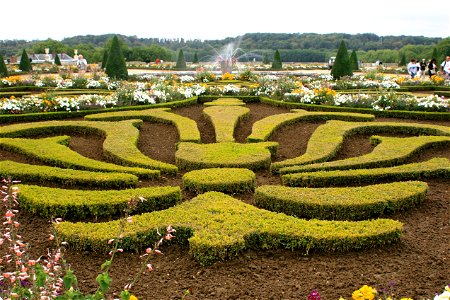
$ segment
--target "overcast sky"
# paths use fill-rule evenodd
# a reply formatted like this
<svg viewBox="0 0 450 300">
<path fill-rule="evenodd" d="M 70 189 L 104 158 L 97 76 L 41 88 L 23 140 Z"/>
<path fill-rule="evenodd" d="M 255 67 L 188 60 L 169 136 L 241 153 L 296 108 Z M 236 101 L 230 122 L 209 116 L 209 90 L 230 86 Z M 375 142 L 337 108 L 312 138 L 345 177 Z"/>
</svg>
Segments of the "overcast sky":
<svg viewBox="0 0 450 300">
<path fill-rule="evenodd" d="M 142 37 L 198 39 L 204 40 L 219 39 L 257 32 L 274 33 L 374 33 L 378 35 L 407 35 L 433 37 L 450 37 L 450 8 L 447 0 L 374 0 L 370 1 L 360 0 L 255 0 L 174 0 L 170 1 L 132 0 L 121 1 L 117 0 L 106 1 L 86 0 L 67 1 L 55 0 L 37 1 L 23 0 L 16 3 L 10 1 L 2 2 L 2 23 L 0 33 L 0 40 L 24 39 L 29 40 L 53 38 L 57 40 L 78 35 L 96 35 L 112 33 Z"/>
</svg>

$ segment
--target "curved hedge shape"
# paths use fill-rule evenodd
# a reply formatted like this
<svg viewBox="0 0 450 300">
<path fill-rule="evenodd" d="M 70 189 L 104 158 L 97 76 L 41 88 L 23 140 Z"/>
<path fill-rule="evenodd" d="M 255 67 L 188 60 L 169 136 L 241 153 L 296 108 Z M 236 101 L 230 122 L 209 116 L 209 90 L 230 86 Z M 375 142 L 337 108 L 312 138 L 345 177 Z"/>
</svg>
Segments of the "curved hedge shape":
<svg viewBox="0 0 450 300">
<path fill-rule="evenodd" d="M 124 210 L 129 207 L 128 202 L 132 199 L 145 198 L 145 201 L 137 201 L 138 204 L 134 207 L 132 213 L 142 213 L 166 209 L 175 205 L 181 201 L 181 193 L 179 187 L 150 187 L 134 189 L 98 191 L 80 190 L 72 190 L 56 188 L 43 187 L 32 185 L 20 185 L 19 200 L 21 207 L 32 213 L 45 218 L 54 217 L 61 217 L 65 219 L 78 220 L 82 219 L 104 217 L 123 216 Z"/>
<path fill-rule="evenodd" d="M 238 124 L 239 121 L 249 115 L 250 109 L 245 107 L 235 106 L 212 106 L 204 109 L 203 111 L 205 116 L 210 119 L 214 127 L 215 131 L 216 143 L 224 142 L 234 142 L 234 130 Z"/>
<path fill-rule="evenodd" d="M 207 168 L 245 168 L 253 170 L 264 169 L 269 168 L 271 161 L 271 157 L 276 151 L 278 143 L 272 142 L 268 142 L 249 144 L 232 143 L 228 142 L 224 143 L 205 144 L 185 143 L 180 143 L 175 154 L 176 162 L 180 169 L 191 170 Z"/>
<path fill-rule="evenodd" d="M 310 112 L 299 109 L 294 109 L 289 113 L 272 115 L 258 121 L 253 124 L 252 133 L 247 138 L 247 142 L 259 142 L 268 140 L 274 131 L 284 126 L 302 121 L 309 121 L 328 120 L 332 119 L 350 121 L 361 121 L 365 122 L 372 121 L 376 118 L 372 115 L 353 113 L 325 112 Z"/>
<path fill-rule="evenodd" d="M 219 98 L 215 100 L 214 100 L 211 102 L 205 102 L 204 105 L 207 106 L 244 106 L 245 104 L 243 101 L 237 98 Z"/>
<path fill-rule="evenodd" d="M 389 137 L 373 136 L 371 138 L 372 144 L 378 144 L 371 153 L 357 157 L 354 157 L 342 160 L 306 165 L 295 166 L 282 168 L 279 171 L 280 174 L 307 172 L 311 172 L 325 170 L 336 170 L 355 169 L 368 168 L 387 167 L 401 164 L 411 157 L 424 149 L 443 144 L 450 144 L 450 137 L 440 136 L 426 136 L 403 138 Z"/>
<path fill-rule="evenodd" d="M 273 172 L 277 172 L 280 168 L 298 165 L 302 165 L 327 161 L 333 158 L 342 146 L 344 138 L 351 135 L 358 134 L 388 133 L 392 132 L 419 135 L 450 136 L 450 127 L 426 124 L 408 123 L 378 122 L 354 122 L 332 121 L 327 121 L 327 123 L 318 127 L 312 135 L 308 143 L 306 151 L 304 154 L 298 157 L 274 163 L 270 166 Z"/>
<path fill-rule="evenodd" d="M 72 186 L 72 185 L 93 187 L 110 188 L 114 188 L 133 187 L 138 183 L 138 179 L 135 175 L 122 173 L 111 173 L 95 172 L 67 169 L 63 169 L 55 167 L 18 163 L 13 161 L 6 160 L 4 161 L 0 161 L 0 176 L 5 178 L 10 177 L 14 179 L 19 179 L 23 182 L 56 183 Z"/>
<path fill-rule="evenodd" d="M 284 185 L 291 186 L 318 187 L 348 184 L 356 184 L 375 183 L 380 180 L 391 180 L 396 181 L 415 180 L 425 178 L 441 177 L 442 178 L 450 178 L 450 161 L 445 158 L 434 158 L 425 162 L 407 164 L 399 166 L 387 168 L 363 169 L 340 171 L 323 171 L 304 173 L 295 173 L 282 175 L 282 181 Z"/>
<path fill-rule="evenodd" d="M 425 200 L 428 186 L 425 182 L 415 181 L 399 182 L 361 187 L 329 188 L 297 188 L 281 186 L 273 186 L 269 185 L 258 187 L 255 194 L 256 206 L 270 211 L 279 212 L 302 218 L 310 218 L 332 220 L 363 220 L 378 217 L 416 206 Z"/>
<path fill-rule="evenodd" d="M 251 171 L 247 169 L 237 168 L 214 168 L 212 169 L 205 169 L 192 171 L 185 173 L 182 179 L 184 188 L 198 194 L 206 192 L 213 191 L 228 193 L 242 193 L 254 191 L 256 183 L 256 175 Z"/>
<path fill-rule="evenodd" d="M 137 146 L 139 137 L 139 131 L 137 127 L 142 126 L 143 120 L 126 120 L 121 122 L 77 121 L 48 121 L 42 122 L 17 124 L 0 127 L 0 137 L 30 137 L 48 134 L 80 133 L 83 134 L 96 134 L 106 137 L 103 146 L 103 151 L 106 157 L 115 163 L 128 166 L 141 167 L 160 170 L 161 172 L 171 174 L 176 174 L 178 170 L 176 166 L 166 163 L 151 159 L 138 150 Z"/>
<path fill-rule="evenodd" d="M 156 109 L 151 109 L 136 111 L 132 110 L 128 111 L 112 112 L 101 113 L 85 116 L 85 120 L 96 121 L 116 121 L 134 119 L 140 119 L 144 121 L 153 122 L 167 123 L 175 125 L 179 133 L 180 141 L 185 142 L 200 142 L 200 133 L 194 120 L 172 113 L 170 108 L 158 108 Z"/>
<path fill-rule="evenodd" d="M 86 170 L 91 171 L 128 173 L 133 174 L 141 178 L 152 179 L 159 178 L 160 171 L 133 167 L 125 167 L 88 158 L 81 155 L 67 147 L 70 140 L 69 136 L 54 137 L 39 139 L 7 138 L 0 138 L 0 148 L 16 152 L 39 160 L 43 162 L 57 167 Z"/>
<path fill-rule="evenodd" d="M 304 220 L 282 214 L 259 209 L 224 194 L 216 192 L 209 192 L 174 207 L 165 210 L 133 216 L 133 223 L 127 223 L 124 232 L 124 237 L 119 247 L 126 249 L 138 249 L 148 245 L 160 238 L 156 233 L 157 228 L 163 232 L 166 226 L 171 225 L 177 230 L 175 242 L 180 243 L 190 242 L 190 252 L 199 263 L 203 265 L 211 264 L 215 261 L 233 258 L 246 249 L 262 249 L 283 248 L 302 251 L 306 253 L 311 250 L 326 251 L 345 251 L 387 245 L 398 241 L 402 231 L 402 223 L 394 220 L 382 219 L 355 222 L 343 221 Z M 108 250 L 108 240 L 117 236 L 120 220 L 101 223 L 78 223 L 62 222 L 55 225 L 55 229 L 63 241 L 67 241 L 69 245 L 78 249 L 84 249 L 104 252 Z"/>
</svg>

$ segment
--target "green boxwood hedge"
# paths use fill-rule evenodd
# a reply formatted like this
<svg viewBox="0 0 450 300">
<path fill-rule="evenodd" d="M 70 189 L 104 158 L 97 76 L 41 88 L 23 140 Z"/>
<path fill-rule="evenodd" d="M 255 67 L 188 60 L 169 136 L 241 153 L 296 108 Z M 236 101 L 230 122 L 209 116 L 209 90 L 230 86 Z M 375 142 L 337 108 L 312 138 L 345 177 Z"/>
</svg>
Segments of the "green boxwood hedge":
<svg viewBox="0 0 450 300">
<path fill-rule="evenodd" d="M 138 204 L 132 207 L 131 213 L 142 213 L 166 209 L 175 205 L 181 201 L 181 193 L 179 187 L 150 187 L 135 189 L 94 191 L 66 189 L 43 187 L 32 185 L 19 185 L 19 201 L 21 208 L 45 218 L 49 218 L 60 217 L 66 220 L 82 220 L 90 218 L 106 218 L 123 216 L 125 209 L 130 209 L 128 203 L 132 198 Z"/>
<path fill-rule="evenodd" d="M 373 136 L 371 138 L 372 144 L 378 144 L 371 153 L 365 155 L 334 161 L 305 165 L 287 167 L 279 169 L 279 174 L 320 171 L 325 170 L 339 170 L 384 167 L 387 167 L 401 164 L 416 154 L 425 149 L 442 145 L 446 145 L 450 144 L 450 137 L 442 136 L 424 136 L 404 138 Z"/>
<path fill-rule="evenodd" d="M 268 169 L 271 162 L 271 155 L 275 154 L 278 143 L 272 142 L 268 142 L 249 144 L 245 144 L 226 142 L 221 143 L 206 144 L 186 143 L 179 143 L 175 156 L 177 165 L 182 169 L 191 170 L 207 168 L 245 168 L 253 170 L 264 169 Z"/>
<path fill-rule="evenodd" d="M 246 249 L 268 249 L 281 248 L 297 250 L 307 253 L 312 250 L 330 252 L 338 252 L 383 246 L 399 241 L 403 226 L 401 222 L 385 219 L 353 222 L 349 221 L 306 220 L 260 209 L 219 192 L 209 192 L 174 207 L 164 210 L 133 216 L 133 222 L 126 224 L 121 242 L 118 247 L 128 250 L 147 247 L 160 238 L 157 234 L 157 230 L 164 232 L 166 226 L 172 225 L 177 231 L 173 242 L 182 243 L 189 242 L 190 252 L 200 264 L 207 265 L 219 260 L 231 259 Z M 55 225 L 55 229 L 60 238 L 68 243 L 69 247 L 105 252 L 109 250 L 108 240 L 117 236 L 120 220 L 100 223 L 81 223 L 61 222 Z"/>
<path fill-rule="evenodd" d="M 272 163 L 271 168 L 272 172 L 277 172 L 281 168 L 298 165 L 302 165 L 327 161 L 333 158 L 341 148 L 345 137 L 357 134 L 390 133 L 400 133 L 416 135 L 427 135 L 450 136 L 450 127 L 426 124 L 410 123 L 376 122 L 345 122 L 332 120 L 323 125 L 319 126 L 311 136 L 307 146 L 306 152 L 302 155 L 298 157 L 278 162 Z"/>
<path fill-rule="evenodd" d="M 138 182 L 138 177 L 132 174 L 118 173 L 112 173 L 94 172 L 60 168 L 38 165 L 33 165 L 15 162 L 8 160 L 0 161 L 0 176 L 5 178 L 10 177 L 17 180 L 19 179 L 24 183 L 33 182 L 48 184 L 61 184 L 67 186 L 81 186 L 107 188 L 113 188 L 134 187 Z"/>
<path fill-rule="evenodd" d="M 167 123 L 175 125 L 178 131 L 180 137 L 180 141 L 191 142 L 200 142 L 200 133 L 194 120 L 172 113 L 170 108 L 161 108 L 159 109 L 151 109 L 136 111 L 109 112 L 86 116 L 85 119 L 92 121 L 117 121 L 133 119 L 140 119 L 144 121 Z"/>
<path fill-rule="evenodd" d="M 279 114 L 270 116 L 258 121 L 253 124 L 252 133 L 247 138 L 247 142 L 254 142 L 267 141 L 273 133 L 276 130 L 284 126 L 302 121 L 309 121 L 328 120 L 332 119 L 350 121 L 372 121 L 375 119 L 373 115 L 351 113 L 315 112 L 308 112 L 304 110 L 293 109 L 291 113 Z"/>
<path fill-rule="evenodd" d="M 433 178 L 437 177 L 444 178 L 450 178 L 450 161 L 445 158 L 434 158 L 425 162 L 407 164 L 399 166 L 387 168 L 364 169 L 348 170 L 342 171 L 338 170 L 334 171 L 323 171 L 303 173 L 295 173 L 282 175 L 282 180 L 283 184 L 288 186 L 311 187 L 316 187 L 331 186 L 349 184 L 357 184 L 376 183 L 382 180 L 400 181 L 411 180 L 416 180 L 426 178 Z"/>
<path fill-rule="evenodd" d="M 207 106 L 244 106 L 245 104 L 246 103 L 237 98 L 219 98 L 210 102 L 205 102 L 204 105 Z"/>
<path fill-rule="evenodd" d="M 299 188 L 280 186 L 272 186 L 270 185 L 258 187 L 255 194 L 256 206 L 275 212 L 279 212 L 302 218 L 310 218 L 330 220 L 361 220 L 374 218 L 389 214 L 416 206 L 425 200 L 428 186 L 425 182 L 410 181 L 408 182 L 399 182 L 361 187 L 329 188 Z"/>
<path fill-rule="evenodd" d="M 224 99 L 229 98 L 238 99 L 243 101 L 246 103 L 256 103 L 260 102 L 260 100 L 258 96 L 234 96 L 220 95 L 222 96 L 216 95 L 200 95 L 202 96 L 198 96 L 198 102 L 201 103 L 210 102 L 216 100 L 220 98 Z"/>
<path fill-rule="evenodd" d="M 205 116 L 210 119 L 214 127 L 215 131 L 216 142 L 234 142 L 234 130 L 238 124 L 240 120 L 248 116 L 251 110 L 245 107 L 235 106 L 212 106 L 204 109 L 203 111 Z"/>
<path fill-rule="evenodd" d="M 237 168 L 214 168 L 210 169 L 195 170 L 185 173 L 182 179 L 184 188 L 197 194 L 212 191 L 228 193 L 242 193 L 254 191 L 256 183 L 256 175 L 251 171 L 247 169 Z"/>
</svg>

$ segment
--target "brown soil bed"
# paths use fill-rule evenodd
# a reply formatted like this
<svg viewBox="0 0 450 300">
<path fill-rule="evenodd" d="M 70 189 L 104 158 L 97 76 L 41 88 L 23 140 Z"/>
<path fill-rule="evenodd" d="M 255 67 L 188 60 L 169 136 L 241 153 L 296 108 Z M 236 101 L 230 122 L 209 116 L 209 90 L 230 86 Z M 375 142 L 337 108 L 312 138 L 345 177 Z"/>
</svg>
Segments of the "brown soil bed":
<svg viewBox="0 0 450 300">
<path fill-rule="evenodd" d="M 154 271 L 143 276 L 131 292 L 141 299 L 181 299 L 187 290 L 191 292 L 183 299 L 306 299 L 311 290 L 318 290 L 322 299 L 337 299 L 341 296 L 349 300 L 353 291 L 365 284 L 370 285 L 380 291 L 390 289 L 395 295 L 417 299 L 433 298 L 436 292 L 441 292 L 444 286 L 450 283 L 450 220 L 448 210 L 450 198 L 450 179 L 434 179 L 428 181 L 430 188 L 426 201 L 420 207 L 392 215 L 392 219 L 399 220 L 405 224 L 405 230 L 400 243 L 388 247 L 341 254 L 333 253 L 312 253 L 308 255 L 298 252 L 285 250 L 263 251 L 247 251 L 230 261 L 220 262 L 208 267 L 200 267 L 189 253 L 188 246 L 162 246 L 163 255 L 153 259 Z M 179 136 L 173 126 L 161 124 L 143 123 L 138 146 L 143 153 L 155 159 L 174 164 L 175 145 Z M 301 122 L 281 128 L 270 139 L 280 144 L 276 161 L 298 156 L 305 151 L 307 142 L 313 132 L 321 123 Z M 77 252 L 68 250 L 65 254 L 65 258 L 78 277 L 80 288 L 86 292 L 93 292 L 97 287 L 95 279 L 100 270 L 100 265 L 109 257 L 104 253 Z M 55 246 L 48 240 L 50 222 L 21 211 L 19 218 L 23 239 L 31 244 L 30 254 L 33 258 L 46 254 L 47 249 Z M 113 279 L 110 298 L 117 297 L 117 293 L 129 282 L 139 269 L 141 262 L 137 253 L 121 253 L 114 259 L 111 275 Z M 270 115 L 289 111 L 262 104 L 249 104 L 251 116 L 239 124 L 235 135 L 237 142 L 243 142 L 250 133 L 253 122 Z M 101 151 L 102 140 L 95 136 L 74 135 L 69 146 L 83 155 L 100 160 L 105 160 Z M 197 122 L 203 143 L 214 143 L 214 131 L 211 123 L 203 117 L 201 104 L 190 107 L 174 109 L 176 113 L 193 119 Z M 341 159 L 368 153 L 373 149 L 365 135 L 346 138 L 345 145 L 336 158 Z M 450 159 L 450 147 L 429 149 L 413 158 L 410 162 L 423 161 L 435 157 L 445 157 Z M 180 185 L 183 172 L 174 177 L 166 176 L 156 181 L 142 181 L 139 186 L 163 185 Z M 280 184 L 280 179 L 266 171 L 261 171 L 257 173 L 257 184 Z M 9 159 L 22 162 L 38 163 L 25 157 L 0 150 L 0 160 Z M 236 197 L 253 205 L 253 194 L 236 195 Z M 404 122 L 417 122 L 413 120 L 379 119 L 375 121 Z M 450 126 L 450 122 L 420 121 L 424 123 Z M 184 202 L 194 196 L 184 193 Z"/>
</svg>

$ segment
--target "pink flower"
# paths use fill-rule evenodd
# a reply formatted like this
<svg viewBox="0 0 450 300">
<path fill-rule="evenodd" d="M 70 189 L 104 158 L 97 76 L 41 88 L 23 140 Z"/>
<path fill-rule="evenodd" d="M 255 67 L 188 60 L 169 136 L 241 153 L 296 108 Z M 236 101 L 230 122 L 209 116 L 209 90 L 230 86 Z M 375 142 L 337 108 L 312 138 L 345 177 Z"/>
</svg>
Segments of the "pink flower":
<svg viewBox="0 0 450 300">
<path fill-rule="evenodd" d="M 10 210 L 9 210 L 5 213 L 5 217 L 9 218 L 14 216 L 14 213 Z"/>
<path fill-rule="evenodd" d="M 108 239 L 108 244 L 113 244 L 111 243 L 115 240 L 114 239 L 110 239 L 109 241 Z"/>
<path fill-rule="evenodd" d="M 132 223 L 133 222 L 132 217 L 132 216 L 128 217 L 127 218 L 127 222 Z"/>
<path fill-rule="evenodd" d="M 174 236 L 172 234 L 168 233 L 169 234 L 166 234 L 164 238 L 166 239 L 164 240 L 171 240 Z"/>
<path fill-rule="evenodd" d="M 54 240 L 55 236 L 53 234 L 49 234 L 49 240 Z"/>
<path fill-rule="evenodd" d="M 164 255 L 163 254 L 160 250 L 156 249 L 155 251 L 154 249 L 155 253 L 156 253 L 160 255 Z"/>
<path fill-rule="evenodd" d="M 145 265 L 147 266 L 147 270 L 150 272 L 153 271 L 153 266 L 150 264 Z"/>
<path fill-rule="evenodd" d="M 146 249 L 146 253 L 149 254 L 153 251 L 152 250 L 150 247 Z"/>
</svg>

